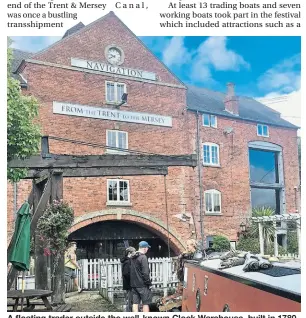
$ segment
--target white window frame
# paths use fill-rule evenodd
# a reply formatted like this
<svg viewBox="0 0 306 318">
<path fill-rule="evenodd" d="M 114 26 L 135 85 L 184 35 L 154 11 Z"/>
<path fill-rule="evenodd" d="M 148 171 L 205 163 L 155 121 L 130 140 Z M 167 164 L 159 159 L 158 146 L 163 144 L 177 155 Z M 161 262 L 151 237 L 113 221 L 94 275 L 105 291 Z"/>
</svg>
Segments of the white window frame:
<svg viewBox="0 0 306 318">
<path fill-rule="evenodd" d="M 264 137 L 268 138 L 269 136 L 269 126 L 264 124 L 257 124 L 257 136 Z M 262 130 L 263 133 L 263 128 L 264 126 L 267 127 L 267 135 L 262 134 L 260 135 L 258 131 L 259 126 L 261 126 Z"/>
<path fill-rule="evenodd" d="M 124 133 L 126 136 L 126 146 L 127 148 L 125 150 L 121 150 L 111 149 L 106 148 L 106 153 L 113 154 L 127 154 L 128 147 L 128 132 L 118 130 L 114 130 L 108 129 L 106 131 L 106 146 L 110 146 L 108 140 L 108 133 L 111 132 L 116 132 L 116 146 L 118 149 L 119 143 L 119 133 Z"/>
<path fill-rule="evenodd" d="M 107 184 L 107 205 L 117 205 L 115 206 L 122 205 L 129 206 L 131 205 L 130 198 L 130 185 L 129 180 L 121 179 L 107 179 L 106 186 Z M 115 201 L 111 200 L 110 202 L 109 197 L 109 182 L 117 182 L 117 189 L 119 189 L 120 180 L 122 182 L 127 182 L 128 196 L 128 201 L 120 201 L 119 199 L 120 197 L 117 193 L 117 200 Z"/>
<path fill-rule="evenodd" d="M 127 88 L 126 84 L 121 82 L 105 81 L 105 99 L 107 103 L 113 104 L 117 104 L 121 102 L 121 96 L 118 97 L 117 86 L 119 84 L 124 86 L 124 93 L 127 93 Z M 114 88 L 116 96 L 117 96 L 117 100 L 113 100 L 113 101 L 107 99 L 108 96 L 107 87 L 108 84 L 114 84 Z M 125 105 L 126 107 L 126 104 L 124 104 L 121 106 Z"/>
<path fill-rule="evenodd" d="M 205 113 L 203 114 L 202 115 L 202 123 L 204 127 L 208 127 L 217 128 L 217 116 Z M 208 116 L 209 118 L 209 123 L 207 126 L 204 122 L 204 116 Z M 211 117 L 214 117 L 215 119 L 215 124 L 214 126 L 212 125 L 211 124 Z"/>
<path fill-rule="evenodd" d="M 212 189 L 204 191 L 204 198 L 205 214 L 217 215 L 221 215 L 222 213 L 222 196 L 221 192 L 215 189 Z M 211 195 L 211 199 L 213 210 L 214 208 L 214 194 L 218 194 L 219 195 L 220 207 L 220 211 L 208 211 L 206 208 L 206 194 L 207 194 Z"/>
<path fill-rule="evenodd" d="M 202 148 L 203 164 L 205 166 L 211 166 L 220 167 L 220 149 L 219 145 L 214 143 L 207 142 L 202 144 Z M 212 158 L 211 154 L 212 154 L 211 148 L 212 146 L 217 147 L 218 157 L 218 162 L 216 163 L 212 163 Z M 204 153 L 204 146 L 209 146 L 210 156 L 210 162 L 208 163 L 203 160 L 205 160 Z"/>
</svg>

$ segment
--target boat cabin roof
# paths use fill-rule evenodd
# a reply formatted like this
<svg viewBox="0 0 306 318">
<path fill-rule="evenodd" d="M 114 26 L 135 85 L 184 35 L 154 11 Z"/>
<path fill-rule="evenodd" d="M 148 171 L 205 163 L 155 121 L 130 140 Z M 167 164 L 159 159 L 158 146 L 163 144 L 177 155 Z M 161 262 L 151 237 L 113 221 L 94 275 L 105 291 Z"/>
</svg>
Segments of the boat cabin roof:
<svg viewBox="0 0 306 318">
<path fill-rule="evenodd" d="M 219 259 L 215 259 L 213 260 L 205 260 L 197 262 L 191 261 L 188 262 L 196 265 L 210 272 L 220 275 L 225 276 L 231 279 L 240 280 L 236 278 L 241 278 L 241 282 L 245 281 L 245 280 L 277 289 L 287 291 L 285 292 L 293 293 L 297 295 L 301 295 L 301 274 L 297 274 L 278 277 L 274 277 L 269 275 L 258 272 L 244 272 L 243 269 L 244 265 L 236 266 L 229 268 L 223 269 L 219 269 L 221 260 Z M 291 261 L 284 263 L 278 263 L 274 262 L 273 265 L 278 266 L 299 269 L 301 268 L 301 263 L 298 261 Z"/>
</svg>

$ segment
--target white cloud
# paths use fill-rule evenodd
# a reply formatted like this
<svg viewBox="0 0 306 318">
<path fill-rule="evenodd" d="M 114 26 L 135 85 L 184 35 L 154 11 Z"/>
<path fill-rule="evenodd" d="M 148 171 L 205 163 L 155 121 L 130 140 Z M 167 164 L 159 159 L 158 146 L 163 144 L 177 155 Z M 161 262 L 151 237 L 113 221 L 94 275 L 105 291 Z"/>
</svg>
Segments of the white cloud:
<svg viewBox="0 0 306 318">
<path fill-rule="evenodd" d="M 300 72 L 299 68 L 301 63 L 301 58 L 300 53 L 288 59 L 284 60 L 278 64 L 266 71 L 263 75 L 259 77 L 257 85 L 261 89 L 267 92 L 271 91 L 275 92 L 275 91 L 279 94 L 287 94 L 300 89 L 300 83 L 301 79 Z"/>
<path fill-rule="evenodd" d="M 227 48 L 227 37 L 209 37 L 199 45 L 196 50 L 189 50 L 184 44 L 184 37 L 172 37 L 171 39 L 165 47 L 163 53 L 163 59 L 164 63 L 171 67 L 171 66 L 175 65 L 177 66 L 190 65 L 190 77 L 194 80 L 207 81 L 213 81 L 212 76 L 212 70 L 221 71 L 238 71 L 243 68 L 249 69 L 250 65 L 244 59 L 241 55 Z"/>
<path fill-rule="evenodd" d="M 232 50 L 227 48 L 227 38 L 223 36 L 217 37 L 210 37 L 199 46 L 197 50 L 197 54 L 196 58 L 204 64 L 211 64 L 216 70 L 225 71 L 238 71 L 242 68 L 250 68 L 250 64 L 245 61 L 243 57 Z"/>
<path fill-rule="evenodd" d="M 212 81 L 211 71 L 214 69 L 218 71 L 238 71 L 242 68 L 250 68 L 250 65 L 238 54 L 232 50 L 230 50 L 226 47 L 227 43 L 227 38 L 222 36 L 220 37 L 209 37 L 208 39 L 201 43 L 197 50 L 194 58 L 195 62 L 192 67 L 192 77 L 197 80 L 205 81 Z"/>
<path fill-rule="evenodd" d="M 301 127 L 301 91 L 300 89 L 287 94 L 283 94 L 279 92 L 273 92 L 269 93 L 263 97 L 257 99 L 260 101 L 260 102 L 277 111 L 281 113 L 281 117 L 286 120 L 297 126 Z"/>
<path fill-rule="evenodd" d="M 17 36 L 15 37 L 10 37 L 13 41 L 11 47 L 14 48 L 30 52 L 37 52 L 49 46 L 62 38 L 63 37 L 57 36 Z"/>
<path fill-rule="evenodd" d="M 188 50 L 184 45 L 184 37 L 172 37 L 168 44 L 164 50 L 162 56 L 162 58 L 165 64 L 170 67 L 174 65 L 180 65 L 185 64 L 189 62 L 191 57 L 191 53 Z"/>
</svg>

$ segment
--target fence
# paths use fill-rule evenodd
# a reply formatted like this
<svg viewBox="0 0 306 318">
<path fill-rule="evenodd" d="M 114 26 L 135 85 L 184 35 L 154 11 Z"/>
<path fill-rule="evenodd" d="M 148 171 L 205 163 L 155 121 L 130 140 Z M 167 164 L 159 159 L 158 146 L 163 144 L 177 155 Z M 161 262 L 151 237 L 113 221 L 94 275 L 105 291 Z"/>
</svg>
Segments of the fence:
<svg viewBox="0 0 306 318">
<path fill-rule="evenodd" d="M 121 264 L 120 259 L 93 259 L 89 260 L 83 259 L 78 262 L 82 270 L 77 270 L 77 276 L 80 287 L 86 290 L 99 290 L 100 294 L 111 301 L 113 304 L 114 300 L 114 295 L 122 293 L 122 281 Z M 148 260 L 150 269 L 153 288 L 156 290 L 162 291 L 164 295 L 167 295 L 168 289 L 176 287 L 178 282 L 174 268 L 174 264 L 172 258 L 152 258 Z M 66 286 L 66 292 L 70 292 L 74 290 L 73 282 L 71 279 Z"/>
<path fill-rule="evenodd" d="M 100 294 L 114 303 L 114 295 L 122 293 L 122 283 L 121 264 L 119 259 L 114 259 L 112 260 L 100 260 L 100 264 L 99 289 Z M 149 265 L 151 276 L 151 278 L 154 290 L 158 290 L 163 292 L 165 297 L 168 293 L 169 288 L 173 288 L 177 286 L 178 282 L 174 268 L 174 264 L 172 258 L 152 258 L 147 261 L 149 261 Z"/>
</svg>

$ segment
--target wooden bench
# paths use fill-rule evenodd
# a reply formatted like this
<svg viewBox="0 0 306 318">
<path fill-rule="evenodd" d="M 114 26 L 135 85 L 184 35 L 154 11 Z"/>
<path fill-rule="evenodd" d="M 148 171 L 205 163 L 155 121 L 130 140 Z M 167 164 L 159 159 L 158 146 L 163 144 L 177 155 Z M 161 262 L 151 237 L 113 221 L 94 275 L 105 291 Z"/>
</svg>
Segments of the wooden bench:
<svg viewBox="0 0 306 318">
<path fill-rule="evenodd" d="M 72 306 L 69 304 L 63 304 L 53 308 L 52 311 L 53 312 L 70 312 Z M 51 312 L 50 310 L 43 308 L 45 309 L 35 309 L 34 306 L 32 307 L 25 307 L 23 310 L 23 312 Z M 7 310 L 7 312 L 12 312 L 12 310 Z M 19 308 L 18 312 L 22 311 Z"/>
</svg>

